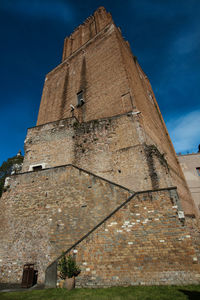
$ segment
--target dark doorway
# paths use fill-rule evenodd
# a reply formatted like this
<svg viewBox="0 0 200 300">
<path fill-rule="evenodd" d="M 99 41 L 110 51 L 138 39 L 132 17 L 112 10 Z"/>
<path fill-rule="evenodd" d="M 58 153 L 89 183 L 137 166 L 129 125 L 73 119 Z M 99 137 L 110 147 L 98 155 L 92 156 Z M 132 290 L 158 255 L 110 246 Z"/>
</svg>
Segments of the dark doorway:
<svg viewBox="0 0 200 300">
<path fill-rule="evenodd" d="M 25 264 L 23 268 L 23 273 L 21 287 L 25 288 L 29 288 L 36 284 L 37 282 L 38 271 L 36 270 L 34 270 L 34 264 Z"/>
</svg>

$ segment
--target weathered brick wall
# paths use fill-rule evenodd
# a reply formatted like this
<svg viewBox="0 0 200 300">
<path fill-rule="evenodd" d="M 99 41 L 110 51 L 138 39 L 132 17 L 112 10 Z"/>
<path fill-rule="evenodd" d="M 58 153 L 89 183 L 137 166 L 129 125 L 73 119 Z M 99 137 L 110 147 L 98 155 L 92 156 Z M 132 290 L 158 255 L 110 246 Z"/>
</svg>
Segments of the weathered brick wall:
<svg viewBox="0 0 200 300">
<path fill-rule="evenodd" d="M 183 207 L 187 215 L 188 214 L 194 214 L 198 215 L 196 210 L 190 193 L 182 171 L 179 163 L 172 143 L 160 111 L 151 86 L 149 81 L 146 75 L 145 75 L 136 59 L 131 52 L 129 45 L 123 40 L 121 33 L 116 31 L 119 44 L 128 80 L 129 81 L 130 93 L 133 100 L 133 104 L 136 110 L 142 112 L 138 117 L 138 121 L 140 122 L 146 143 L 156 145 L 160 153 L 164 154 L 168 164 L 173 180 L 174 185 L 177 185 L 178 191 L 182 201 Z"/>
<path fill-rule="evenodd" d="M 97 286 L 132 285 L 147 284 L 151 285 L 160 284 L 179 284 L 200 283 L 199 266 L 194 248 L 192 244 L 191 237 L 187 229 L 179 220 L 177 216 L 177 208 L 173 202 L 174 193 L 169 190 L 155 192 L 142 193 L 134 197 L 96 230 L 76 247 L 77 253 L 76 259 L 81 268 L 81 272 L 77 279 L 77 285 L 82 286 Z"/>
<path fill-rule="evenodd" d="M 63 61 L 74 52 L 89 41 L 92 38 L 97 34 L 107 25 L 112 21 L 112 17 L 111 17 L 110 13 L 107 13 L 104 7 L 100 7 L 93 13 L 95 14 L 91 16 L 86 19 L 86 21 L 77 28 L 75 30 L 70 36 L 66 38 L 64 42 L 63 57 Z"/>
<path fill-rule="evenodd" d="M 200 227 L 199 220 L 193 217 L 186 217 L 185 221 L 187 228 L 190 233 L 192 237 L 193 245 L 197 254 L 198 259 L 200 262 Z"/>
<path fill-rule="evenodd" d="M 117 43 L 116 33 L 117 29 L 113 23 L 109 25 L 88 43 L 70 56 L 61 64 L 53 70 L 46 76 L 38 117 L 37 125 L 43 124 L 72 116 L 70 105 L 71 103 L 75 108 L 73 114 L 81 121 L 85 121 L 112 116 L 131 110 L 132 106 L 131 98 L 129 94 L 129 88 L 118 42 Z M 77 93 L 82 90 L 83 92 L 85 104 L 77 109 Z"/>
<path fill-rule="evenodd" d="M 40 126 L 28 129 L 28 131 L 24 146 L 25 153 L 24 157 L 24 161 L 22 169 L 22 172 L 26 172 L 30 170 L 30 165 L 44 164 L 45 168 L 47 168 L 73 163 L 75 154 L 74 148 L 75 142 L 74 143 L 76 123 L 77 123 L 76 118 L 72 118 L 52 123 L 49 123 L 43 126 Z"/>
<path fill-rule="evenodd" d="M 155 144 L 160 153 L 165 155 L 170 170 L 170 174 L 173 179 L 173 185 L 177 185 L 184 209 L 187 214 L 197 214 L 195 207 L 180 167 L 172 144 L 148 79 L 132 54 L 129 45 L 123 38 L 120 31 L 116 27 L 113 22 L 110 15 L 106 13 L 105 9 L 101 8 L 82 25 L 78 27 L 70 37 L 66 39 L 63 54 L 63 63 L 48 74 L 46 78 L 39 112 L 37 125 L 38 125 L 74 116 L 81 122 L 112 116 L 133 110 L 142 112 L 138 115 L 135 115 L 141 128 L 138 132 L 138 140 L 149 145 Z M 85 103 L 83 106 L 77 108 L 77 93 L 81 90 L 83 91 Z M 158 175 L 160 179 L 160 186 L 164 186 L 163 177 Z M 104 160 L 109 169 L 112 170 L 112 165 Z M 71 112 L 70 103 L 74 106 L 75 110 Z M 137 190 L 147 188 L 140 185 Z M 165 182 L 169 182 L 169 178 L 164 180 Z M 108 171 L 105 176 L 109 178 Z M 122 180 L 127 181 L 123 175 Z"/>
<path fill-rule="evenodd" d="M 80 170 L 71 166 L 67 166 L 35 172 L 25 173 L 11 176 L 8 190 L 3 194 L 0 203 L 0 286 L 3 282 L 12 283 L 21 283 L 23 265 L 26 263 L 34 263 L 39 272 L 38 283 L 44 282 L 44 274 L 48 265 L 61 254 L 63 250 L 67 250 L 71 246 L 103 219 L 119 205 L 125 201 L 132 193 L 121 187 Z"/>
<path fill-rule="evenodd" d="M 189 191 L 187 184 L 185 180 L 177 171 L 178 170 L 171 169 L 172 178 L 174 183 L 177 187 L 178 191 L 181 201 L 183 209 L 186 215 L 195 217 L 195 215 L 197 219 L 199 218 L 199 214 L 196 208 L 193 200 Z"/>
<path fill-rule="evenodd" d="M 200 167 L 200 153 L 191 153 L 193 154 L 179 155 L 178 154 L 178 159 L 180 163 L 181 167 L 182 170 L 186 179 L 186 181 L 188 185 L 196 207 L 199 213 L 200 213 L 200 179 L 199 175 L 197 171 L 197 168 Z"/>
<path fill-rule="evenodd" d="M 65 41 L 62 63 L 47 75 L 45 82 L 38 118 L 37 127 L 29 129 L 25 144 L 25 158 L 22 173 L 11 177 L 10 184 L 0 201 L 0 256 L 1 282 L 21 282 L 22 268 L 25 263 L 35 263 L 39 271 L 39 282 L 43 282 L 46 268 L 65 250 L 72 246 L 133 193 L 129 190 L 139 191 L 177 185 L 184 209 L 189 215 L 194 213 L 193 204 L 164 123 L 148 80 L 131 53 L 129 47 L 105 10 L 101 8 Z M 186 228 L 178 221 L 176 209 L 171 202 L 173 197 L 169 190 L 139 195 L 116 213 L 79 245 L 77 258 L 82 267 L 82 272 L 78 280 L 79 285 L 102 286 L 128 284 L 199 283 L 199 265 L 196 265 L 196 255 Z M 77 109 L 77 92 L 83 91 L 85 104 Z M 30 166 L 40 164 L 49 169 L 28 173 Z M 76 167 L 86 169 L 95 175 L 82 171 Z M 70 104 L 76 108 L 71 112 Z M 189 223 L 193 235 L 194 227 Z M 119 186 L 106 180 L 123 185 Z M 64 166 L 71 163 L 76 166 Z"/>
<path fill-rule="evenodd" d="M 31 165 L 44 163 L 47 168 L 70 163 L 84 169 L 136 191 L 156 188 L 173 186 L 167 163 L 157 149 L 152 146 L 145 146 L 142 142 L 141 128 L 136 116 L 129 115 L 121 115 L 121 116 L 88 122 L 79 124 L 74 118 L 63 120 L 29 129 L 25 144 L 25 155 L 23 167 L 23 172 L 28 171 Z"/>
</svg>

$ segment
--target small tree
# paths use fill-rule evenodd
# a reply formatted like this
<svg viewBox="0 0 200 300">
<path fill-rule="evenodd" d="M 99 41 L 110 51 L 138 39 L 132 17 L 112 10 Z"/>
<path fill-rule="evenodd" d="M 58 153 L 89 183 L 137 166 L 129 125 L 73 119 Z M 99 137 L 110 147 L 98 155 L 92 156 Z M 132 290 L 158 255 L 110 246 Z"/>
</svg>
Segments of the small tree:
<svg viewBox="0 0 200 300">
<path fill-rule="evenodd" d="M 58 268 L 59 272 L 60 272 L 59 277 L 64 280 L 68 277 L 69 278 L 71 278 L 78 275 L 80 273 L 80 269 L 78 265 L 76 263 L 75 259 L 70 255 L 66 258 L 65 254 L 63 251 L 62 256 L 58 264 Z"/>
<path fill-rule="evenodd" d="M 68 271 L 67 273 L 67 262 L 65 254 L 63 253 L 61 258 L 58 264 L 59 276 L 61 279 L 66 279 Z"/>
</svg>

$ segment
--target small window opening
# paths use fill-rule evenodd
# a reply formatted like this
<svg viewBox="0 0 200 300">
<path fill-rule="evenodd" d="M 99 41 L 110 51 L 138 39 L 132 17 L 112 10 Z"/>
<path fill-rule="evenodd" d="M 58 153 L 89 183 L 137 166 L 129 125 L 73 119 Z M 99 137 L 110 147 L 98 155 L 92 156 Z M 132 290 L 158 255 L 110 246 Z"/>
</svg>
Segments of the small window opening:
<svg viewBox="0 0 200 300">
<path fill-rule="evenodd" d="M 42 170 L 42 165 L 37 165 L 39 166 L 33 166 L 33 171 L 37 171 Z"/>
<path fill-rule="evenodd" d="M 121 170 L 119 168 L 118 172 L 121 173 Z"/>
<path fill-rule="evenodd" d="M 85 103 L 83 95 L 83 91 L 81 91 L 77 93 L 77 107 L 80 107 Z"/>
<path fill-rule="evenodd" d="M 196 168 L 197 171 L 197 173 L 200 177 L 200 167 Z"/>
</svg>

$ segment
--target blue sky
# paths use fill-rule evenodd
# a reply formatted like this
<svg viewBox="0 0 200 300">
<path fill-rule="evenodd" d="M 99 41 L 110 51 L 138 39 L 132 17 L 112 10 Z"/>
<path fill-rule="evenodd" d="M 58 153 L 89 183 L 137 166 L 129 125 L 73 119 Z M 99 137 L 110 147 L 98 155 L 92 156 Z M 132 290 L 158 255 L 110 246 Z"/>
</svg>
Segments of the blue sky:
<svg viewBox="0 0 200 300">
<path fill-rule="evenodd" d="M 196 152 L 200 139 L 200 31 L 200 0 L 105 0 L 100 1 L 94 0 L 0 0 L 0 99 L 1 103 L 0 110 L 1 143 L 0 148 L 0 164 L 9 157 L 14 156 L 23 146 L 27 128 L 35 126 L 39 107 L 45 74 L 61 62 L 63 44 L 64 38 L 69 34 L 101 5 L 110 11 L 117 26 L 121 28 L 123 35 L 130 43 L 133 52 L 150 80 L 175 148 L 176 152 Z"/>
</svg>

